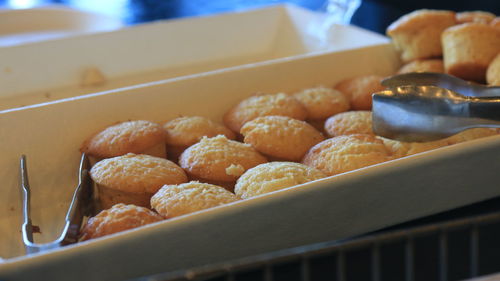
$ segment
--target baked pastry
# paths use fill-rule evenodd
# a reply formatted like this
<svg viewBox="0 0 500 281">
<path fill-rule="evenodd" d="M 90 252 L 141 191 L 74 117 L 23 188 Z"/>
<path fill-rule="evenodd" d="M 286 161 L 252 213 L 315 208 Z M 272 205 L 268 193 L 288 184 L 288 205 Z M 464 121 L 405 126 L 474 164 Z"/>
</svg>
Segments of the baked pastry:
<svg viewBox="0 0 500 281">
<path fill-rule="evenodd" d="M 308 182 L 326 177 L 324 173 L 315 168 L 298 163 L 292 162 L 271 162 L 267 163 L 261 164 L 248 170 L 238 179 L 234 190 L 237 195 L 244 199 L 298 185 Z"/>
<path fill-rule="evenodd" d="M 224 135 L 221 135 L 211 138 L 204 137 L 197 143 L 191 146 L 182 153 L 179 159 L 179 164 L 188 174 L 192 180 L 197 180 L 222 186 L 229 189 L 233 186 L 239 176 L 248 169 L 260 164 L 267 162 L 267 159 L 258 152 L 250 145 L 227 139 Z"/>
<path fill-rule="evenodd" d="M 168 157 L 174 161 L 177 161 L 179 156 L 186 148 L 198 142 L 203 137 L 213 137 L 219 135 L 224 135 L 229 139 L 235 139 L 235 134 L 230 130 L 221 124 L 215 122 L 205 117 L 197 116 L 186 116 L 176 118 L 165 123 L 163 126 L 167 133 L 166 138 Z"/>
<path fill-rule="evenodd" d="M 371 135 L 355 134 L 357 135 L 344 135 L 328 139 L 318 144 L 311 148 L 302 161 L 303 164 L 319 169 L 328 176 L 330 176 L 346 172 L 390 160 L 392 156 L 381 140 Z"/>
<path fill-rule="evenodd" d="M 445 139 L 448 143 L 449 144 L 451 145 L 468 141 L 481 138 L 492 136 L 498 134 L 498 130 L 494 128 L 474 128 L 466 130 L 465 130 Z"/>
<path fill-rule="evenodd" d="M 361 134 L 365 134 L 374 135 L 372 127 L 372 115 L 371 111 L 348 111 L 333 116 L 327 119 L 325 123 L 325 131 L 328 136 L 333 137 L 343 135 Z"/>
<path fill-rule="evenodd" d="M 307 118 L 307 111 L 301 103 L 292 96 L 284 93 L 279 93 L 275 94 L 257 94 L 243 100 L 224 114 L 223 120 L 225 125 L 234 132 L 239 133 L 242 126 L 247 122 L 261 116 L 275 115 L 284 116 L 288 116 L 295 119 L 304 120 Z"/>
<path fill-rule="evenodd" d="M 488 24 L 495 18 L 495 14 L 489 13 L 491 12 L 481 11 L 467 11 L 463 12 L 460 12 L 456 14 L 456 19 L 458 24 L 464 23 L 471 22 L 481 23 Z"/>
<path fill-rule="evenodd" d="M 404 62 L 407 62 L 418 59 L 424 59 L 442 56 L 441 37 L 441 33 L 447 28 L 456 24 L 455 13 L 451 11 L 441 10 L 427 10 L 423 9 L 412 12 L 403 16 L 391 24 L 387 29 L 386 34 L 392 38 L 392 42 L 397 50 L 401 52 L 401 57 Z"/>
<path fill-rule="evenodd" d="M 170 218 L 226 204 L 239 200 L 239 198 L 234 194 L 219 186 L 195 181 L 192 181 L 187 183 L 176 185 L 164 185 L 151 199 L 151 206 L 160 214 L 166 218 Z"/>
<path fill-rule="evenodd" d="M 427 142 L 404 142 L 385 138 L 379 137 L 381 139 L 392 155 L 394 159 L 408 156 L 443 147 L 448 145 L 448 141 L 444 140 L 445 139 Z"/>
<path fill-rule="evenodd" d="M 337 84 L 335 85 L 335 89 L 340 91 L 349 99 L 352 110 L 371 110 L 372 106 L 372 94 L 385 89 L 381 84 L 382 76 L 376 75 L 362 75 L 342 80 Z"/>
<path fill-rule="evenodd" d="M 160 125 L 153 122 L 141 120 L 124 122 L 108 127 L 96 134 L 84 142 L 81 148 L 81 151 L 100 159 L 123 155 L 128 153 L 145 154 L 165 158 L 166 154 L 165 142 L 166 132 Z"/>
<path fill-rule="evenodd" d="M 491 21 L 490 24 L 492 26 L 496 28 L 500 29 L 500 17 L 497 17 Z"/>
<path fill-rule="evenodd" d="M 102 208 L 106 209 L 118 203 L 132 204 L 140 206 L 149 207 L 149 202 L 152 195 L 157 192 L 159 188 L 166 184 L 178 184 L 187 182 L 187 177 L 184 171 L 174 163 L 166 159 L 140 154 L 134 154 L 130 153 L 125 155 L 106 159 L 100 161 L 93 166 L 90 171 L 90 176 L 97 185 L 100 203 Z"/>
<path fill-rule="evenodd" d="M 244 137 L 244 142 L 252 145 L 255 149 L 261 153 L 276 159 L 295 161 L 300 161 L 306 152 L 314 145 L 324 140 L 323 135 L 312 126 L 305 122 L 284 116 L 265 116 L 256 118 L 246 123 L 241 129 L 241 133 Z"/>
<path fill-rule="evenodd" d="M 499 52 L 489 65 L 487 69 L 486 76 L 486 80 L 489 85 L 494 86 L 500 86 L 500 52 Z"/>
<path fill-rule="evenodd" d="M 349 101 L 340 91 L 322 86 L 311 88 L 305 89 L 294 94 L 293 95 L 307 110 L 309 120 L 323 120 L 335 114 L 346 111 L 350 109 L 350 105 Z"/>
<path fill-rule="evenodd" d="M 83 241 L 92 239 L 132 229 L 149 224 L 164 220 L 161 216 L 149 209 L 133 205 L 128 205 L 119 203 L 101 212 L 88 220 L 85 226 L 83 227 L 80 240 Z"/>
<path fill-rule="evenodd" d="M 485 82 L 486 71 L 490 63 L 500 51 L 500 30 L 489 25 L 478 23 L 466 23 L 451 27 L 445 30 L 442 35 L 442 40 L 444 51 L 444 63 L 446 72 L 452 75 L 468 80 L 472 80 L 478 82 Z"/>
<path fill-rule="evenodd" d="M 442 59 L 422 59 L 420 60 L 416 60 L 408 63 L 404 65 L 399 69 L 397 73 L 400 74 L 408 73 L 413 72 L 425 72 L 444 73 L 444 64 Z"/>
</svg>

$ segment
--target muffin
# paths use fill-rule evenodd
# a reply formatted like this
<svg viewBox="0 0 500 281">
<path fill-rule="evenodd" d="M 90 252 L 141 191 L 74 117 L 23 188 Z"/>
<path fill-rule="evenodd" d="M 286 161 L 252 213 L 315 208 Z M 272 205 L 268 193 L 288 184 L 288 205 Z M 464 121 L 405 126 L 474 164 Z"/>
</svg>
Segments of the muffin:
<svg viewBox="0 0 500 281">
<path fill-rule="evenodd" d="M 460 12 L 456 14 L 456 20 L 458 24 L 470 22 L 489 24 L 495 17 L 495 15 L 489 12 L 483 11 L 466 11 L 464 12 Z"/>
<path fill-rule="evenodd" d="M 120 203 L 102 211 L 95 216 L 89 219 L 84 227 L 83 227 L 80 240 L 82 241 L 96 238 L 120 232 L 164 220 L 161 216 L 149 209 L 133 205 L 128 205 Z"/>
<path fill-rule="evenodd" d="M 500 29 L 500 17 L 497 17 L 491 21 L 490 24 L 492 26 L 498 29 Z"/>
<path fill-rule="evenodd" d="M 178 184 L 187 182 L 187 177 L 184 171 L 174 163 L 166 159 L 145 155 L 139 155 L 130 153 L 125 155 L 106 159 L 100 161 L 93 166 L 90 171 L 91 179 L 97 184 L 100 203 L 102 208 L 106 209 L 118 203 L 132 204 L 140 206 L 149 207 L 149 202 L 152 195 L 157 192 L 159 188 L 166 184 Z"/>
<path fill-rule="evenodd" d="M 493 128 L 473 128 L 471 129 L 465 130 L 445 139 L 448 143 L 449 144 L 451 145 L 468 141 L 485 137 L 493 136 L 498 134 L 498 130 Z"/>
<path fill-rule="evenodd" d="M 221 124 L 215 122 L 207 118 L 199 116 L 187 116 L 176 118 L 165 123 L 163 126 L 167 134 L 166 135 L 167 150 L 169 158 L 174 161 L 178 161 L 178 158 L 183 151 L 190 146 L 198 142 L 203 137 L 213 137 L 219 135 L 224 135 L 229 139 L 235 139 L 235 134 L 230 130 Z"/>
<path fill-rule="evenodd" d="M 350 109 L 350 105 L 349 101 L 340 91 L 322 86 L 305 89 L 292 95 L 306 108 L 309 120 L 323 120 L 335 114 L 346 111 Z"/>
<path fill-rule="evenodd" d="M 396 49 L 401 53 L 401 57 L 404 62 L 407 62 L 419 59 L 424 59 L 442 56 L 441 34 L 445 29 L 456 24 L 455 13 L 451 11 L 441 10 L 427 10 L 417 10 L 403 16 L 389 26 L 386 32 L 388 36 L 392 38 L 392 42 Z"/>
<path fill-rule="evenodd" d="M 487 83 L 491 86 L 500 86 L 500 53 L 497 54 L 497 55 L 488 66 L 486 74 L 486 79 Z"/>
<path fill-rule="evenodd" d="M 348 112 L 340 113 L 331 117 L 326 120 L 325 125 L 325 131 L 329 137 L 333 137 L 343 135 L 361 134 L 365 134 L 374 135 L 372 127 L 372 115 L 371 111 L 350 111 Z"/>
<path fill-rule="evenodd" d="M 164 185 L 151 199 L 151 206 L 160 214 L 166 218 L 170 218 L 226 204 L 239 200 L 239 198 L 234 194 L 219 186 L 195 181 L 190 181 L 192 182 L 176 185 Z"/>
<path fill-rule="evenodd" d="M 191 146 L 182 153 L 179 159 L 179 164 L 188 174 L 192 180 L 197 180 L 222 186 L 226 188 L 231 189 L 238 177 L 248 169 L 260 164 L 267 162 L 267 159 L 258 152 L 250 145 L 227 139 L 224 135 L 221 135 L 211 138 L 204 137 L 197 143 Z"/>
<path fill-rule="evenodd" d="M 81 148 L 81 151 L 99 159 L 114 157 L 123 155 L 128 153 L 145 154 L 166 158 L 166 150 L 165 146 L 166 132 L 160 125 L 149 121 L 138 120 L 124 122 L 108 127 L 93 136 L 84 142 Z"/>
<path fill-rule="evenodd" d="M 486 71 L 490 63 L 500 51 L 500 30 L 489 25 L 478 23 L 466 23 L 446 29 L 442 35 L 442 40 L 444 51 L 444 63 L 446 72 L 452 75 L 468 80 L 479 82 L 485 82 Z"/>
<path fill-rule="evenodd" d="M 397 73 L 400 74 L 415 72 L 425 72 L 444 73 L 444 65 L 443 60 L 439 59 L 422 59 L 420 60 L 416 60 L 408 63 L 404 65 L 399 69 Z"/>
<path fill-rule="evenodd" d="M 235 193 L 243 199 L 252 197 L 278 190 L 302 184 L 308 182 L 326 177 L 324 173 L 315 168 L 298 163 L 290 162 L 269 162 L 257 166 L 246 171 L 237 181 L 235 188 Z"/>
<path fill-rule="evenodd" d="M 318 144 L 311 148 L 302 161 L 302 163 L 320 170 L 328 176 L 330 176 L 346 172 L 390 160 L 391 156 L 390 151 L 386 148 L 381 140 L 371 135 L 355 134 L 357 135 L 348 135 L 340 136 L 328 139 Z"/>
<path fill-rule="evenodd" d="M 439 148 L 448 145 L 448 142 L 445 140 L 441 140 L 426 142 L 404 142 L 385 138 L 379 137 L 383 142 L 392 155 L 394 159 L 408 156 L 427 151 Z"/>
<path fill-rule="evenodd" d="M 282 93 L 278 93 L 276 94 L 261 94 L 255 95 L 243 100 L 227 112 L 226 113 L 223 118 L 224 124 L 230 129 L 236 133 L 240 132 L 242 126 L 247 122 L 261 116 L 276 115 L 289 117 L 300 120 L 305 120 L 307 117 L 307 111 L 301 103 L 292 96 Z"/>
<path fill-rule="evenodd" d="M 335 88 L 344 94 L 349 99 L 350 105 L 352 110 L 371 110 L 372 106 L 372 94 L 385 89 L 381 83 L 383 77 L 378 75 L 362 75 L 342 80 L 337 84 L 336 84 Z"/>
<path fill-rule="evenodd" d="M 324 136 L 312 126 L 305 122 L 284 116 L 266 116 L 260 117 L 248 122 L 241 128 L 241 133 L 244 137 L 244 142 L 249 144 L 261 153 L 272 158 L 293 161 L 300 161 L 306 152 L 314 145 L 324 140 Z"/>
</svg>

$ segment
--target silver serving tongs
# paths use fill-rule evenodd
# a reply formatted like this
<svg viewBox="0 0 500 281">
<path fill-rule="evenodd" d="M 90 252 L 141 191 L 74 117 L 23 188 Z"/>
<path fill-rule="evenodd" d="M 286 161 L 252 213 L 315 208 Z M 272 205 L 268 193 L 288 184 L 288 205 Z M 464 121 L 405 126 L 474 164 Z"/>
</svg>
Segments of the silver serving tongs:
<svg viewBox="0 0 500 281">
<path fill-rule="evenodd" d="M 51 242 L 42 244 L 35 243 L 33 237 L 34 229 L 30 215 L 30 188 L 28 178 L 26 155 L 22 155 L 20 160 L 21 186 L 23 193 L 23 213 L 24 221 L 22 227 L 22 234 L 27 254 L 36 253 L 60 247 L 65 245 L 74 243 L 78 241 L 80 229 L 86 217 L 91 217 L 94 213 L 94 205 L 92 183 L 88 172 L 90 168 L 90 164 L 86 155 L 82 153 L 79 169 L 79 183 L 75 190 L 65 218 L 65 224 L 61 234 L 57 239 Z"/>
<path fill-rule="evenodd" d="M 431 73 L 412 73 L 395 76 L 383 81 L 383 85 L 390 88 L 373 94 L 373 105 L 372 112 L 374 132 L 381 136 L 402 141 L 417 142 L 430 141 L 450 136 L 466 129 L 477 127 L 500 127 L 500 87 L 491 87 L 470 83 L 445 74 Z M 468 94 L 468 97 L 451 89 L 458 89 Z M 498 96 L 484 96 L 485 94 Z M 438 84 L 439 87 L 431 84 Z"/>
</svg>

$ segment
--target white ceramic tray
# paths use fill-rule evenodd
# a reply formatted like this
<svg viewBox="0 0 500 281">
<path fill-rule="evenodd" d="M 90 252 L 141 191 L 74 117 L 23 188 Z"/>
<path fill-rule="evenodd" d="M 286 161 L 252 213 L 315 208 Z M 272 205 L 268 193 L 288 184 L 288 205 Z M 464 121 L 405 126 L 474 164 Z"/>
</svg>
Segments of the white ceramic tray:
<svg viewBox="0 0 500 281">
<path fill-rule="evenodd" d="M 77 179 L 76 172 L 80 155 L 78 149 L 82 141 L 98 129 L 118 121 L 133 119 L 145 119 L 162 122 L 180 115 L 198 114 L 220 121 L 222 114 L 238 101 L 256 92 L 289 92 L 319 84 L 332 85 L 342 79 L 355 75 L 375 73 L 383 75 L 392 74 L 399 65 L 397 56 L 389 44 L 365 48 L 297 57 L 188 76 L 51 103 L 47 105 L 0 113 L 0 177 L 2 181 L 2 195 L 0 199 L 0 255 L 7 259 L 0 263 L 0 280 L 119 280 L 161 272 L 177 270 L 312 243 L 348 237 L 500 195 L 498 186 L 500 163 L 500 137 L 493 137 L 456 145 L 385 163 L 247 200 L 181 217 L 138 229 L 40 254 L 24 256 L 20 239 L 20 194 L 18 184 L 18 164 L 20 154 L 27 154 L 33 195 L 34 222 L 41 227 L 42 234 L 37 237 L 38 241 L 52 240 L 60 229 L 63 215 Z"/>
<path fill-rule="evenodd" d="M 387 43 L 386 37 L 353 26 L 329 25 L 325 14 L 313 12 L 291 5 L 270 7 L 237 13 L 231 13 L 206 17 L 164 21 L 124 28 L 117 31 L 86 35 L 9 47 L 0 48 L 0 111 L 36 104 L 148 82 L 246 64 L 314 53 Z M 105 78 L 105 83 L 98 85 L 81 86 L 83 78 L 87 69 L 98 69 Z"/>
</svg>

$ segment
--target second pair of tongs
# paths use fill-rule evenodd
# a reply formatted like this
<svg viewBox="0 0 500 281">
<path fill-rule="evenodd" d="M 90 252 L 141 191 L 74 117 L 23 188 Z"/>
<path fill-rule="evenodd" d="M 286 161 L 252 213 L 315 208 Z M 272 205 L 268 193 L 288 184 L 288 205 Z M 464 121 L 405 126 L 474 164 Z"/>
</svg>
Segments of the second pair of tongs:
<svg viewBox="0 0 500 281">
<path fill-rule="evenodd" d="M 492 87 L 471 83 L 449 75 L 437 73 L 412 73 L 394 76 L 381 82 L 388 89 L 373 94 L 373 105 L 372 112 L 374 132 L 381 136 L 402 141 L 419 142 L 430 141 L 450 136 L 466 129 L 478 127 L 500 127 L 500 87 Z"/>
<path fill-rule="evenodd" d="M 22 155 L 20 161 L 21 185 L 23 193 L 23 215 L 24 219 L 22 227 L 22 231 L 23 241 L 27 254 L 35 253 L 57 248 L 65 245 L 74 243 L 78 241 L 80 229 L 86 217 L 92 216 L 95 212 L 95 208 L 92 182 L 88 173 L 90 166 L 87 156 L 83 154 L 80 161 L 79 170 L 79 183 L 75 190 L 65 218 L 65 224 L 61 233 L 57 239 L 51 242 L 42 244 L 35 243 L 33 237 L 36 228 L 32 223 L 30 209 L 31 190 L 29 185 L 28 176 L 26 156 Z"/>
</svg>

